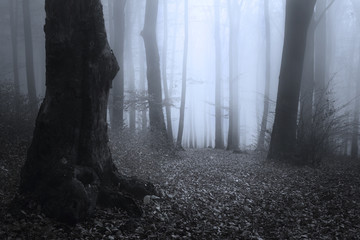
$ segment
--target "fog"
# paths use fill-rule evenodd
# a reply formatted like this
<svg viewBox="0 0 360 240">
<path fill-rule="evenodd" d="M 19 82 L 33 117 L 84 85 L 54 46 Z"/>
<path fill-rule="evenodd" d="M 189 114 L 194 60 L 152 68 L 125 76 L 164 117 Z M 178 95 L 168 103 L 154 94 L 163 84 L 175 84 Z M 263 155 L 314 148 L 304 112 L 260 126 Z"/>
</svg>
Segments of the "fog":
<svg viewBox="0 0 360 240">
<path fill-rule="evenodd" d="M 234 75 L 238 82 L 237 94 L 234 108 L 238 109 L 240 149 L 255 149 L 260 129 L 264 105 L 266 70 L 266 49 L 264 0 L 211 1 L 207 0 L 189 0 L 188 12 L 189 16 L 188 23 L 189 29 L 187 75 L 187 90 L 185 108 L 184 137 L 182 141 L 183 147 L 214 147 L 215 141 L 215 28 L 215 2 L 219 8 L 219 28 L 221 63 L 221 80 L 222 132 L 225 146 L 227 145 L 229 122 L 229 59 L 236 56 L 237 60 L 234 66 Z M 315 19 L 325 17 L 326 24 L 319 24 L 317 28 L 326 27 L 325 41 L 315 39 L 315 49 L 326 45 L 326 56 L 325 60 L 327 89 L 330 93 L 328 100 L 334 101 L 335 106 L 341 107 L 340 111 L 348 114 L 349 121 L 354 118 L 355 101 L 357 97 L 356 84 L 359 80 L 359 60 L 360 45 L 359 37 L 360 5 L 357 1 L 345 0 L 332 1 L 318 0 L 326 2 L 327 8 L 315 7 Z M 166 71 L 171 107 L 173 137 L 178 135 L 184 41 L 184 1 L 176 0 L 167 0 L 167 21 L 164 20 L 164 0 L 159 0 L 157 26 L 157 41 L 159 48 L 161 67 L 164 59 L 164 38 L 167 37 L 166 68 L 162 67 L 161 72 Z M 143 91 L 145 86 L 142 70 L 146 65 L 143 39 L 140 34 L 144 24 L 145 0 L 128 0 L 125 9 L 125 51 L 124 55 L 125 85 L 125 102 L 130 99 L 135 91 Z M 269 116 L 266 127 L 270 132 L 273 122 L 282 56 L 285 19 L 285 0 L 269 0 L 270 46 L 270 73 Z M 37 96 L 42 100 L 45 92 L 45 38 L 43 28 L 45 20 L 44 1 L 31 0 L 30 7 L 32 34 L 33 62 Z M 10 17 L 10 1 L 2 0 L 0 4 L 0 79 L 1 83 L 14 83 L 13 59 Z M 15 5 L 14 11 L 17 24 L 17 50 L 20 93 L 26 96 L 28 92 L 25 58 L 23 13 L 21 1 L 12 0 Z M 111 48 L 115 48 L 114 36 L 118 26 L 114 19 L 114 0 L 102 0 L 108 38 Z M 136 107 L 136 128 L 139 132 L 142 127 L 142 110 Z M 234 51 L 229 50 L 230 31 L 237 32 Z M 125 127 L 129 127 L 129 114 L 131 106 L 127 106 L 124 113 Z M 229 3 L 232 11 L 237 11 L 233 18 L 234 23 L 230 25 Z M 165 24 L 168 28 L 167 36 L 164 35 Z M 315 73 L 318 65 L 315 55 Z M 131 82 L 135 83 L 134 90 Z"/>
</svg>

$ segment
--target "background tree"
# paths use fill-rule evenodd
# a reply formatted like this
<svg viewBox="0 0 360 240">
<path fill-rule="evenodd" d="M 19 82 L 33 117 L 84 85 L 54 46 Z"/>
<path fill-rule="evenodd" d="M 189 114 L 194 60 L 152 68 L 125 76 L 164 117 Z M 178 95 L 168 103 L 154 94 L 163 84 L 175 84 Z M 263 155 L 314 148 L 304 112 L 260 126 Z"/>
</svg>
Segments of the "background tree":
<svg viewBox="0 0 360 240">
<path fill-rule="evenodd" d="M 271 72 L 271 63 L 270 59 L 271 47 L 270 37 L 271 37 L 270 29 L 269 2 L 268 0 L 264 0 L 264 8 L 265 30 L 265 45 L 266 43 L 265 50 L 265 82 L 264 103 L 263 112 L 261 124 L 261 127 L 258 140 L 257 147 L 260 150 L 264 149 L 265 140 L 265 136 L 267 128 L 268 117 L 269 109 L 269 103 Z"/>
<path fill-rule="evenodd" d="M 184 0 L 184 22 L 185 26 L 184 31 L 185 35 L 184 42 L 183 61 L 182 70 L 182 81 L 181 96 L 180 115 L 179 126 L 178 131 L 177 142 L 176 144 L 178 148 L 181 148 L 183 134 L 184 128 L 185 102 L 186 104 L 186 91 L 187 71 L 187 66 L 188 46 L 188 0 Z"/>
<path fill-rule="evenodd" d="M 124 124 L 123 116 L 124 108 L 124 57 L 125 25 L 125 13 L 124 11 L 126 3 L 126 0 L 117 0 L 113 2 L 114 6 L 113 10 L 114 22 L 114 52 L 119 64 L 119 71 L 116 76 L 113 82 L 113 88 L 112 93 L 113 95 L 111 127 L 113 132 L 117 133 L 121 130 Z"/>
<path fill-rule="evenodd" d="M 314 11 L 315 0 L 304 1 L 300 0 L 287 0 L 286 5 L 284 44 L 278 89 L 275 117 L 268 156 L 268 158 L 286 158 L 294 155 L 296 148 L 296 139 L 297 119 L 298 105 L 301 81 L 308 28 Z"/>
<path fill-rule="evenodd" d="M 19 112 L 20 91 L 18 63 L 18 33 L 17 35 L 18 27 L 18 15 L 17 17 L 18 10 L 18 6 L 17 1 L 9 0 L 10 14 L 10 21 L 12 49 L 12 54 L 14 82 L 15 96 L 15 108 L 16 112 Z"/>
<path fill-rule="evenodd" d="M 140 210 L 131 199 L 121 194 L 120 189 L 141 198 L 146 194 L 155 192 L 153 188 L 145 188 L 145 182 L 138 183 L 145 192 L 136 190 L 132 187 L 137 185 L 136 181 L 122 178 L 119 174 L 112 160 L 108 144 L 107 125 L 106 116 L 108 95 L 112 80 L 119 69 L 115 58 L 107 42 L 102 10 L 101 0 L 46 0 L 46 24 L 44 28 L 46 36 L 46 71 L 47 83 L 46 96 L 42 104 L 36 121 L 36 125 L 32 142 L 28 152 L 26 161 L 21 173 L 20 192 L 26 202 L 32 199 L 39 203 L 46 214 L 69 223 L 75 223 L 85 218 L 92 213 L 96 204 L 123 207 L 133 213 L 140 214 Z"/>
<path fill-rule="evenodd" d="M 27 85 L 30 108 L 31 112 L 35 114 L 37 110 L 37 99 L 35 83 L 34 67 L 33 56 L 33 51 L 32 30 L 31 25 L 30 4 L 30 0 L 22 0 L 23 14 L 24 31 L 25 45 L 26 68 Z"/>
<path fill-rule="evenodd" d="M 159 137 L 160 135 L 160 141 L 166 141 L 160 144 L 168 143 L 167 135 L 163 112 L 162 107 L 162 92 L 161 85 L 160 64 L 160 60 L 156 37 L 156 28 L 158 8 L 158 0 L 147 0 L 146 5 L 144 27 L 141 33 L 144 40 L 145 49 L 146 53 L 147 71 L 148 90 L 149 104 L 149 110 L 150 128 L 151 132 Z"/>
<path fill-rule="evenodd" d="M 125 73 L 128 89 L 128 98 L 129 104 L 128 108 L 129 118 L 129 127 L 132 132 L 136 131 L 135 130 L 136 124 L 136 111 L 135 107 L 136 99 L 135 94 L 136 96 L 135 81 L 135 75 L 133 55 L 134 55 L 132 41 L 133 43 L 132 34 L 132 30 L 134 26 L 134 22 L 133 19 L 135 15 L 133 13 L 134 1 L 127 2 L 126 11 L 126 15 L 125 46 L 125 51 L 126 69 Z"/>
<path fill-rule="evenodd" d="M 214 0 L 214 11 L 215 29 L 214 33 L 215 41 L 215 94 L 215 148 L 219 149 L 223 149 L 224 145 L 222 123 L 222 94 L 221 66 L 222 62 L 221 60 L 220 35 L 220 24 L 219 9 L 220 1 Z"/>
<path fill-rule="evenodd" d="M 239 151 L 239 96 L 238 92 L 239 84 L 238 63 L 238 37 L 239 19 L 238 15 L 239 13 L 238 9 L 239 7 L 237 1 L 228 0 L 229 22 L 229 79 L 229 126 L 228 135 L 227 150 Z"/>
<path fill-rule="evenodd" d="M 165 99 L 166 120 L 167 126 L 167 131 L 168 137 L 170 141 L 173 141 L 172 123 L 171 112 L 171 105 L 169 92 L 168 88 L 167 77 L 167 54 L 168 50 L 167 46 L 168 38 L 168 23 L 167 10 L 168 12 L 167 5 L 167 0 L 163 1 L 164 22 L 164 34 L 163 47 L 162 68 L 162 73 L 163 87 Z"/>
</svg>

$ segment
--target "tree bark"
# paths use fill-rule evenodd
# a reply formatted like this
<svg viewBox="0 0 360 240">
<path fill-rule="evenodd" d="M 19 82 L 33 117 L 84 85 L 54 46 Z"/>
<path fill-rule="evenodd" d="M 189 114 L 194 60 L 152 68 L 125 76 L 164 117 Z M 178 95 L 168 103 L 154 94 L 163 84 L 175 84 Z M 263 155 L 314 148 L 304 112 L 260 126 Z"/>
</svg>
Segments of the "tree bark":
<svg viewBox="0 0 360 240">
<path fill-rule="evenodd" d="M 321 1 L 317 1 L 316 6 L 317 17 L 321 16 L 315 30 L 315 38 L 314 57 L 315 55 L 314 62 L 314 87 L 315 93 L 314 102 L 315 112 L 319 115 L 319 119 L 323 119 L 327 107 L 326 104 L 326 81 L 325 76 L 326 78 L 326 53 L 327 39 L 326 26 L 327 28 L 326 19 L 326 8 L 327 8 L 325 0 Z"/>
<path fill-rule="evenodd" d="M 287 0 L 286 9 L 284 43 L 281 68 L 278 89 L 275 117 L 268 156 L 268 158 L 278 158 L 283 159 L 294 156 L 296 148 L 296 140 L 297 118 L 298 106 L 300 89 L 306 43 L 308 28 L 312 17 L 316 0 Z"/>
<path fill-rule="evenodd" d="M 14 103 L 16 113 L 19 113 L 20 97 L 20 87 L 19 80 L 18 59 L 18 40 L 17 35 L 18 23 L 17 16 L 18 10 L 18 6 L 17 1 L 9 0 L 10 12 L 10 25 L 11 31 L 12 53 L 13 70 L 14 82 L 14 91 L 15 89 Z"/>
<path fill-rule="evenodd" d="M 164 12 L 164 33 L 163 48 L 162 69 L 162 74 L 163 86 L 165 98 L 166 121 L 167 125 L 167 131 L 168 137 L 171 142 L 173 141 L 172 123 L 171 110 L 171 102 L 168 88 L 167 77 L 167 54 L 168 50 L 167 47 L 168 37 L 168 33 L 167 6 L 167 0 L 163 0 Z"/>
<path fill-rule="evenodd" d="M 239 85 L 238 70 L 238 48 L 237 44 L 239 19 L 238 18 L 238 9 L 237 2 L 233 2 L 232 0 L 228 0 L 228 8 L 230 21 L 229 40 L 229 126 L 228 137 L 227 150 L 239 151 L 239 114 L 238 89 Z"/>
<path fill-rule="evenodd" d="M 141 34 L 144 40 L 146 54 L 148 87 L 149 107 L 150 130 L 154 138 L 153 146 L 157 148 L 168 148 L 169 145 L 166 129 L 162 107 L 162 92 L 161 83 L 160 64 L 160 60 L 157 42 L 156 37 L 156 27 L 158 8 L 158 0 L 146 0 L 146 6 L 144 26 Z"/>
<path fill-rule="evenodd" d="M 139 180 L 124 178 L 118 172 L 113 162 L 108 144 L 106 113 L 109 89 L 112 81 L 119 69 L 116 59 L 107 42 L 101 3 L 100 0 L 46 0 L 45 4 L 46 16 L 46 23 L 44 29 L 46 37 L 46 77 L 47 85 L 45 98 L 41 105 L 36 122 L 33 140 L 27 154 L 27 159 L 21 171 L 20 193 L 26 203 L 31 199 L 39 203 L 46 214 L 59 220 L 73 224 L 84 219 L 93 212 L 96 205 L 123 207 L 135 214 L 141 214 L 140 210 L 133 200 L 120 192 L 126 192 L 140 198 L 148 194 L 153 194 L 155 190 L 152 185 Z"/>
<path fill-rule="evenodd" d="M 179 126 L 178 130 L 177 143 L 176 142 L 177 148 L 182 148 L 182 141 L 184 126 L 185 105 L 186 101 L 186 91 L 187 71 L 187 65 L 188 45 L 188 0 L 184 0 L 184 20 L 185 26 L 184 31 L 185 35 L 184 42 L 183 63 L 182 74 L 182 87 L 181 96 L 180 115 Z"/>
<path fill-rule="evenodd" d="M 114 5 L 113 12 L 115 25 L 117 28 L 114 32 L 114 52 L 119 64 L 119 71 L 116 76 L 113 82 L 113 88 L 112 92 L 113 96 L 111 125 L 112 129 L 112 132 L 117 133 L 123 128 L 124 124 L 123 116 L 124 108 L 124 57 L 125 25 L 125 14 L 124 9 L 126 4 L 126 0 L 115 0 Z"/>
<path fill-rule="evenodd" d="M 355 103 L 354 108 L 353 127 L 352 135 L 351 148 L 351 158 L 353 159 L 357 159 L 358 157 L 358 149 L 359 129 L 359 123 L 360 103 L 360 82 L 358 79 L 356 82 L 356 99 Z"/>
<path fill-rule="evenodd" d="M 215 98 L 215 148 L 220 149 L 224 149 L 224 144 L 222 124 L 222 113 L 221 109 L 222 101 L 222 94 L 221 66 L 222 62 L 221 59 L 220 36 L 220 26 L 219 7 L 220 3 L 216 0 L 214 0 L 215 12 L 215 54 Z"/>
<path fill-rule="evenodd" d="M 31 25 L 30 4 L 30 0 L 22 0 L 23 14 L 24 29 L 25 47 L 26 69 L 27 84 L 28 94 L 29 99 L 30 109 L 33 114 L 35 114 L 38 108 L 37 107 L 37 99 L 35 83 L 34 69 L 33 56 L 33 51 L 32 30 Z"/>
<path fill-rule="evenodd" d="M 264 0 L 264 5 L 265 5 L 264 9 L 265 27 L 265 39 L 266 43 L 265 56 L 265 65 L 266 63 L 265 70 L 265 82 L 264 101 L 264 105 L 260 132 L 257 147 L 260 151 L 264 149 L 265 140 L 265 136 L 267 128 L 268 115 L 269 111 L 269 99 L 270 89 L 271 67 L 270 57 L 271 47 L 270 39 L 271 35 L 270 30 L 269 2 L 268 0 Z"/>
<path fill-rule="evenodd" d="M 132 44 L 132 38 L 133 18 L 132 13 L 133 12 L 134 0 L 127 3 L 126 12 L 127 13 L 126 20 L 125 43 L 126 49 L 125 47 L 126 70 L 126 80 L 128 85 L 129 101 L 130 103 L 128 107 L 129 111 L 129 127 L 130 131 L 134 132 L 136 128 L 136 99 L 135 78 L 135 74 L 133 57 Z"/>
<path fill-rule="evenodd" d="M 299 123 L 297 135 L 297 142 L 303 145 L 307 143 L 310 139 L 311 130 L 313 122 L 313 104 L 314 82 L 314 66 L 315 42 L 314 44 L 315 36 L 315 27 L 316 23 L 313 15 L 308 31 L 304 58 L 304 62 L 302 76 L 300 92 L 300 102 Z M 304 158 L 307 152 L 306 152 L 301 153 Z M 304 148 L 304 151 L 308 151 L 309 149 Z"/>
</svg>

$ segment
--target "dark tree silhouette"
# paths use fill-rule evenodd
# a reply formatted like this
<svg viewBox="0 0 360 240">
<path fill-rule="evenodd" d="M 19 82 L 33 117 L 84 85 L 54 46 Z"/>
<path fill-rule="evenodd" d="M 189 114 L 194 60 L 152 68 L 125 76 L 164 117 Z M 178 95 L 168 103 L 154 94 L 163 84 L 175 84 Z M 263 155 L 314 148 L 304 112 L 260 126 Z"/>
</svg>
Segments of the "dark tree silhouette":
<svg viewBox="0 0 360 240">
<path fill-rule="evenodd" d="M 37 99 L 35 83 L 34 69 L 33 56 L 33 51 L 32 30 L 31 25 L 30 4 L 30 0 L 24 0 L 22 1 L 23 13 L 24 30 L 25 46 L 26 68 L 26 71 L 27 85 L 29 102 L 31 110 L 32 113 L 35 114 L 37 110 Z"/>
<path fill-rule="evenodd" d="M 19 111 L 20 91 L 19 76 L 18 63 L 18 38 L 17 34 L 18 28 L 18 22 L 17 18 L 18 6 L 17 1 L 9 0 L 10 14 L 10 24 L 11 32 L 12 52 L 12 56 L 14 81 L 15 97 L 15 104 L 16 112 L 18 112 Z"/>
<path fill-rule="evenodd" d="M 307 35 L 308 28 L 314 11 L 314 6 L 317 0 L 287 0 L 286 5 L 285 31 L 283 53 L 279 81 L 275 117 L 268 156 L 268 158 L 286 158 L 294 155 L 296 148 L 297 115 L 300 89 L 303 66 Z"/>
<path fill-rule="evenodd" d="M 126 18 L 125 23 L 126 21 L 125 42 L 125 47 L 126 71 L 126 83 L 128 87 L 129 99 L 128 99 L 130 103 L 128 107 L 129 117 L 129 129 L 134 133 L 136 126 L 136 109 L 135 104 L 136 100 L 135 93 L 136 89 L 135 88 L 135 73 L 134 66 L 132 45 L 133 41 L 132 36 L 132 30 L 134 26 L 134 14 L 132 14 L 135 1 L 128 1 L 126 9 Z"/>
<path fill-rule="evenodd" d="M 146 53 L 147 71 L 148 88 L 149 102 L 149 111 L 150 129 L 153 136 L 156 137 L 157 141 L 152 143 L 158 145 L 159 142 L 160 145 L 154 147 L 161 147 L 165 145 L 169 144 L 167 136 L 166 128 L 164 118 L 162 104 L 162 92 L 161 83 L 160 64 L 160 60 L 156 36 L 156 28 L 158 8 L 158 0 L 147 0 L 146 3 L 144 26 L 141 34 L 144 40 L 145 49 Z"/>
<path fill-rule="evenodd" d="M 239 133 L 239 109 L 238 92 L 239 84 L 238 63 L 238 46 L 237 39 L 238 41 L 239 13 L 239 7 L 237 1 L 228 0 L 229 22 L 230 26 L 229 35 L 229 94 L 229 126 L 228 135 L 227 150 L 239 151 L 239 142 L 240 138 Z"/>
<path fill-rule="evenodd" d="M 224 144 L 222 124 L 222 112 L 221 108 L 222 104 L 221 98 L 222 100 L 221 67 L 222 62 L 221 57 L 220 34 L 220 18 L 219 7 L 220 3 L 216 0 L 214 0 L 215 11 L 215 32 L 214 30 L 215 38 L 215 76 L 216 80 L 215 85 L 216 85 L 215 90 L 215 148 L 220 149 L 224 149 Z"/>
<path fill-rule="evenodd" d="M 75 223 L 85 218 L 92 213 L 96 205 L 124 207 L 132 213 L 141 214 L 140 210 L 131 198 L 125 196 L 120 191 L 126 192 L 140 198 L 155 191 L 152 185 L 135 179 L 130 179 L 120 176 L 112 160 L 108 144 L 106 113 L 109 89 L 112 81 L 119 68 L 116 60 L 107 42 L 102 10 L 101 0 L 46 0 L 45 4 L 46 14 L 45 34 L 46 38 L 46 95 L 38 114 L 32 143 L 28 151 L 26 162 L 21 171 L 20 195 L 17 200 L 27 202 L 32 199 L 40 204 L 44 212 L 48 215 L 69 223 Z"/>
<path fill-rule="evenodd" d="M 185 35 L 184 42 L 183 61 L 182 72 L 182 85 L 181 96 L 180 115 L 178 133 L 177 139 L 176 146 L 181 149 L 182 147 L 183 132 L 184 126 L 185 107 L 186 101 L 186 91 L 187 71 L 187 66 L 188 46 L 188 0 L 184 0 L 184 20 L 185 26 L 184 31 Z"/>
<path fill-rule="evenodd" d="M 167 10 L 168 12 L 167 5 L 167 1 L 163 1 L 164 10 L 164 33 L 162 61 L 162 72 L 163 88 L 165 99 L 166 120 L 167 126 L 167 131 L 169 139 L 172 143 L 173 139 L 171 109 L 170 95 L 169 93 L 167 79 L 167 58 L 168 46 L 168 23 Z"/>
<path fill-rule="evenodd" d="M 111 126 L 113 132 L 118 133 L 122 128 L 124 124 L 123 118 L 124 100 L 124 59 L 125 23 L 125 16 L 124 9 L 126 4 L 126 0 L 115 0 L 114 5 L 113 11 L 115 26 L 116 28 L 114 32 L 114 52 L 119 64 L 119 71 L 116 76 L 113 82 L 113 89 L 112 94 L 113 96 Z"/>
<path fill-rule="evenodd" d="M 258 140 L 257 147 L 260 151 L 264 149 L 265 139 L 265 135 L 267 128 L 268 117 L 269 111 L 269 100 L 270 90 L 271 64 L 270 59 L 271 45 L 270 41 L 271 37 L 270 29 L 269 2 L 268 0 L 264 0 L 264 5 L 265 5 L 264 9 L 265 29 L 265 39 L 266 43 L 265 56 L 266 65 L 265 74 L 265 82 L 264 103 L 263 112 L 261 124 L 261 127 Z"/>
</svg>

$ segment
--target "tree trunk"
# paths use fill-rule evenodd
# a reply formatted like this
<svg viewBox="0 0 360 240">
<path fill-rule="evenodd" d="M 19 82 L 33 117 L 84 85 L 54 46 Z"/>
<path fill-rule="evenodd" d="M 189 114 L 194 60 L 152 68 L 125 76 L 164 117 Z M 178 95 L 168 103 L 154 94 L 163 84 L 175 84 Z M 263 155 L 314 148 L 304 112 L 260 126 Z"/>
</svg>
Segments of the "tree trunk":
<svg viewBox="0 0 360 240">
<path fill-rule="evenodd" d="M 270 12 L 269 5 L 269 0 L 264 0 L 264 5 L 265 5 L 264 9 L 265 23 L 265 35 L 266 47 L 265 52 L 266 50 L 265 56 L 266 60 L 265 79 L 264 105 L 260 132 L 257 146 L 258 150 L 263 150 L 264 148 L 265 140 L 265 136 L 267 128 L 268 115 L 269 111 L 269 105 L 270 83 L 271 74 L 270 55 L 271 49 L 270 36 L 271 38 L 270 31 L 270 21 L 269 10 Z"/>
<path fill-rule="evenodd" d="M 188 45 L 188 0 L 185 0 L 184 4 L 184 18 L 185 26 L 184 33 L 185 31 L 184 46 L 183 60 L 182 77 L 182 87 L 181 96 L 180 115 L 179 126 L 178 130 L 177 143 L 176 144 L 178 148 L 181 148 L 183 134 L 184 124 L 185 105 L 186 101 L 186 91 L 187 71 L 187 65 Z"/>
<path fill-rule="evenodd" d="M 215 68 L 215 122 L 215 148 L 220 149 L 224 148 L 223 132 L 222 125 L 222 113 L 221 109 L 222 101 L 222 94 L 221 65 L 222 63 L 221 58 L 220 35 L 220 29 L 219 31 L 220 26 L 219 7 L 220 3 L 216 0 L 214 0 L 215 12 Z"/>
<path fill-rule="evenodd" d="M 326 46 L 327 40 L 326 42 L 327 37 L 326 28 L 326 8 L 327 8 L 325 0 L 321 1 L 317 1 L 316 6 L 317 17 L 321 16 L 315 30 L 315 40 L 314 44 L 315 44 L 314 50 L 315 54 L 314 65 L 314 79 L 315 97 L 314 99 L 315 113 L 319 115 L 318 118 L 322 120 L 327 107 L 326 104 L 326 78 L 325 80 L 326 74 L 326 50 L 327 50 Z"/>
<path fill-rule="evenodd" d="M 117 133 L 123 128 L 124 122 L 123 118 L 124 100 L 124 58 L 125 20 L 125 15 L 124 11 L 126 0 L 115 0 L 114 3 L 113 13 L 114 17 L 114 26 L 118 29 L 114 29 L 114 52 L 119 64 L 119 70 L 113 82 L 113 88 L 112 92 L 113 96 L 113 100 L 112 107 L 113 105 L 112 113 L 112 117 L 111 122 L 112 132 Z"/>
<path fill-rule="evenodd" d="M 33 56 L 32 30 L 31 27 L 30 4 L 30 0 L 22 0 L 23 12 L 24 32 L 25 48 L 26 66 L 26 70 L 27 84 L 30 109 L 33 114 L 35 114 L 38 108 L 37 107 L 37 99 L 35 83 L 34 69 Z"/>
<path fill-rule="evenodd" d="M 59 220 L 72 224 L 82 220 L 92 213 L 96 205 L 124 207 L 132 213 L 141 214 L 140 210 L 131 198 L 127 197 L 119 192 L 121 190 L 139 198 L 155 192 L 153 186 L 139 180 L 125 178 L 120 176 L 113 162 L 108 145 L 107 125 L 106 116 L 108 95 L 111 82 L 119 68 L 116 60 L 107 42 L 102 10 L 101 0 L 46 0 L 45 4 L 46 16 L 46 23 L 44 29 L 46 37 L 46 76 L 47 86 L 45 98 L 41 105 L 37 119 L 32 143 L 28 151 L 26 162 L 21 171 L 20 193 L 23 201 L 28 202 L 32 199 L 39 203 L 46 214 Z"/>
<path fill-rule="evenodd" d="M 13 64 L 14 86 L 15 94 L 14 99 L 15 109 L 16 113 L 19 113 L 20 97 L 19 73 L 18 68 L 18 40 L 17 35 L 18 23 L 17 16 L 18 10 L 18 6 L 17 1 L 9 0 L 10 12 L 10 21 L 11 35 Z"/>
<path fill-rule="evenodd" d="M 358 157 L 358 149 L 359 129 L 359 121 L 360 103 L 360 80 L 356 81 L 356 99 L 354 107 L 353 129 L 352 133 L 351 152 L 351 158 L 353 159 L 357 159 Z"/>
<path fill-rule="evenodd" d="M 168 30 L 167 23 L 168 25 L 167 14 L 167 0 L 163 0 L 164 12 L 164 33 L 163 48 L 162 69 L 162 74 L 163 86 L 165 98 L 166 121 L 167 125 L 167 131 L 168 137 L 171 142 L 173 141 L 172 123 L 171 110 L 171 103 L 168 89 L 167 78 L 167 54 Z"/>
<path fill-rule="evenodd" d="M 268 158 L 284 158 L 293 156 L 295 154 L 296 146 L 297 115 L 300 89 L 306 43 L 308 29 L 313 13 L 316 0 L 302 1 L 304 0 L 287 0 L 286 9 L 284 43 L 281 68 L 278 89 L 275 117 L 269 151 Z"/>
<path fill-rule="evenodd" d="M 144 40 L 146 54 L 148 87 L 149 107 L 150 130 L 153 136 L 157 140 L 153 142 L 153 146 L 157 148 L 169 147 L 169 146 L 163 112 L 162 107 L 162 92 L 161 85 L 160 64 L 160 60 L 156 37 L 156 27 L 158 8 L 158 0 L 146 0 L 146 6 L 144 26 L 141 34 Z"/>
<path fill-rule="evenodd" d="M 238 81 L 239 81 L 238 76 L 238 48 L 237 44 L 239 19 L 238 18 L 238 9 L 237 2 L 233 2 L 230 0 L 228 0 L 228 8 L 230 21 L 229 51 L 229 126 L 228 137 L 227 150 L 239 151 L 239 123 L 238 86 L 239 88 Z"/>
<path fill-rule="evenodd" d="M 144 96 L 145 96 L 147 92 L 146 85 L 145 64 L 145 54 L 143 40 L 140 38 L 138 38 L 139 54 L 139 74 L 140 90 Z M 147 108 L 146 104 L 142 104 L 141 115 L 141 128 L 144 133 L 147 129 L 148 120 L 147 115 Z M 144 15 L 142 10 L 138 15 L 138 19 L 140 26 L 143 24 L 143 17 Z"/>
<path fill-rule="evenodd" d="M 126 20 L 125 42 L 126 48 L 125 47 L 126 70 L 126 78 L 128 86 L 129 100 L 130 104 L 128 110 L 129 108 L 129 129 L 134 133 L 136 126 L 136 107 L 135 109 L 136 101 L 135 76 L 134 63 L 133 58 L 132 39 L 131 35 L 133 26 L 132 15 L 132 10 L 134 5 L 134 1 L 129 1 L 127 5 L 126 12 L 127 13 Z"/>
<path fill-rule="evenodd" d="M 300 145 L 304 146 L 310 143 L 310 134 L 312 134 L 313 116 L 313 103 L 314 81 L 314 57 L 315 23 L 315 19 L 313 15 L 308 31 L 305 52 L 300 92 L 300 102 L 299 123 L 297 135 L 298 140 L 297 141 Z M 301 154 L 303 158 L 308 154 L 309 148 L 304 148 Z"/>
</svg>

